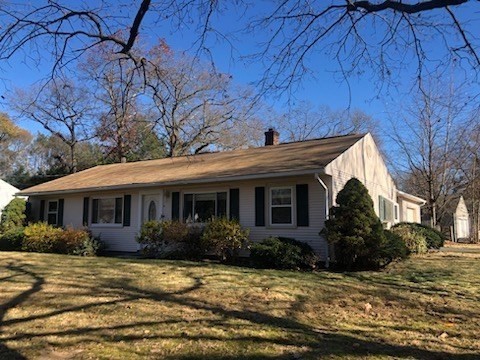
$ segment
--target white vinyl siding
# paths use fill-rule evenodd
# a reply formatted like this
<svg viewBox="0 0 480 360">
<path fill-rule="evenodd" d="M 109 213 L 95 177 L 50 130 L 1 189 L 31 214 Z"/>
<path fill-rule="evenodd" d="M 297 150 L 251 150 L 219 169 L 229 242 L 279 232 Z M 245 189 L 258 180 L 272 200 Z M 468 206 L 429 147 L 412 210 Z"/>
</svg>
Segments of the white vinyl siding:
<svg viewBox="0 0 480 360">
<path fill-rule="evenodd" d="M 277 236 L 290 237 L 308 243 L 320 256 L 323 261 L 324 259 L 326 247 L 326 241 L 318 234 L 324 228 L 325 214 L 325 194 L 323 189 L 320 184 L 316 181 L 313 175 L 304 175 L 306 176 L 291 177 L 283 179 L 271 179 L 246 181 L 226 183 L 187 186 L 181 188 L 171 187 L 167 189 L 164 203 L 165 215 L 167 219 L 171 219 L 172 198 L 171 193 L 177 191 L 181 193 L 181 215 L 183 210 L 183 193 L 226 191 L 223 189 L 234 188 L 239 188 L 239 206 L 240 224 L 244 227 L 250 229 L 250 239 L 256 242 L 260 241 L 270 236 Z M 309 199 L 308 203 L 309 211 L 309 226 L 297 227 L 293 226 L 275 227 L 270 225 L 259 227 L 255 226 L 255 187 L 265 187 L 266 196 L 265 203 L 265 208 L 266 224 L 269 224 L 269 207 L 268 192 L 271 187 L 282 187 L 286 184 L 295 188 L 294 184 L 308 184 Z M 327 176 L 323 180 L 328 183 Z"/>
<path fill-rule="evenodd" d="M 163 207 L 156 210 L 165 216 L 165 219 L 171 219 L 171 210 L 172 192 L 177 191 L 181 193 L 180 200 L 180 214 L 183 214 L 183 195 L 189 193 L 196 193 L 203 192 L 208 193 L 227 192 L 228 199 L 228 188 L 239 188 L 239 206 L 240 222 L 243 227 L 250 229 L 250 240 L 255 241 L 260 241 L 270 236 L 279 236 L 290 237 L 308 243 L 324 260 L 326 243 L 319 233 L 324 228 L 325 214 L 325 194 L 323 189 L 312 174 L 304 176 L 281 179 L 272 179 L 238 182 L 191 186 L 148 189 L 148 191 L 153 191 L 163 193 Z M 308 200 L 310 226 L 298 227 L 293 226 L 276 228 L 271 226 L 255 227 L 255 187 L 261 186 L 265 188 L 267 193 L 269 188 L 283 186 L 288 183 L 294 189 L 296 184 L 308 184 L 309 190 L 309 202 Z M 107 244 L 110 251 L 127 251 L 134 252 L 140 249 L 135 239 L 140 229 L 141 204 L 139 202 L 139 197 L 142 190 L 126 191 L 124 193 L 132 195 L 131 202 L 131 226 L 127 227 L 121 226 L 95 225 L 90 228 L 94 236 L 98 236 Z M 71 196 L 64 195 L 65 202 L 64 211 L 64 225 L 82 228 L 83 202 L 83 197 L 90 197 L 89 219 L 91 219 L 92 208 L 91 203 L 93 198 L 123 196 L 123 193 L 116 192 L 95 193 L 76 194 Z M 265 208 L 268 215 L 268 199 L 266 199 Z M 328 182 L 328 178 L 324 177 L 323 181 Z M 292 201 L 294 206 L 295 199 L 293 197 Z"/>
</svg>

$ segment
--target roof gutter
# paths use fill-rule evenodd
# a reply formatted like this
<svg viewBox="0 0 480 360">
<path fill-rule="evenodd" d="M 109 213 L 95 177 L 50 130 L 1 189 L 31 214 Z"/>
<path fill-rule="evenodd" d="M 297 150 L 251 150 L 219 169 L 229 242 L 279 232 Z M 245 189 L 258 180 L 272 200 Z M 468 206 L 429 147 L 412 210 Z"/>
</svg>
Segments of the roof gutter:
<svg viewBox="0 0 480 360">
<path fill-rule="evenodd" d="M 399 190 L 397 190 L 397 195 L 399 195 L 399 196 L 414 202 L 420 204 L 420 206 L 422 206 L 426 204 L 426 200 Z"/>
<path fill-rule="evenodd" d="M 175 181 L 146 183 L 134 183 L 110 186 L 99 186 L 76 189 L 59 190 L 49 191 L 29 191 L 26 189 L 16 193 L 16 195 L 25 196 L 39 196 L 46 195 L 69 194 L 75 194 L 88 192 L 109 191 L 135 189 L 141 188 L 162 187 L 184 185 L 207 184 L 223 182 L 249 180 L 295 176 L 316 174 L 320 173 L 325 174 L 325 168 L 316 168 L 318 169 L 294 171 L 277 173 L 268 173 L 233 176 L 218 177 L 212 178 Z"/>
<path fill-rule="evenodd" d="M 329 193 L 328 188 L 324 181 L 320 178 L 318 173 L 315 173 L 315 178 L 323 188 L 324 189 L 325 197 L 325 221 L 329 219 Z M 326 255 L 325 266 L 327 268 L 329 268 L 330 255 L 329 254 L 329 247 L 328 242 L 325 238 L 325 251 Z"/>
</svg>

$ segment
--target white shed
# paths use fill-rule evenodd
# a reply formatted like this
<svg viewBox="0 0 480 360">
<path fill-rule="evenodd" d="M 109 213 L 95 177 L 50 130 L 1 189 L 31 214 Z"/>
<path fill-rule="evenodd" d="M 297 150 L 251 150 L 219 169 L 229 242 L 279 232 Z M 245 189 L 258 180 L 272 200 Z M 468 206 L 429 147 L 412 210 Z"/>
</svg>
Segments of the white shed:
<svg viewBox="0 0 480 360">
<path fill-rule="evenodd" d="M 0 217 L 1 219 L 1 214 L 5 206 L 14 198 L 15 198 L 15 194 L 20 191 L 20 190 L 6 182 L 0 179 Z"/>
<path fill-rule="evenodd" d="M 454 241 L 465 240 L 470 239 L 470 220 L 468 210 L 465 203 L 463 196 L 461 196 L 455 211 L 453 215 L 453 223 Z"/>
</svg>

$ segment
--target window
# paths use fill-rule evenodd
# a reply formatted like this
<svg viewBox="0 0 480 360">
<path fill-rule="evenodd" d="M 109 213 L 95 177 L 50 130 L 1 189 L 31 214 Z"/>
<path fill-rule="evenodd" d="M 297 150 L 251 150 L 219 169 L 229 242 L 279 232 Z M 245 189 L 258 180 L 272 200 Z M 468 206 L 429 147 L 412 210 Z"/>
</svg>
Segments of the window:
<svg viewBox="0 0 480 360">
<path fill-rule="evenodd" d="M 398 222 L 400 219 L 399 208 L 399 204 L 394 204 L 394 218 L 395 222 Z"/>
<path fill-rule="evenodd" d="M 293 224 L 293 214 L 292 187 L 276 187 L 274 188 L 270 188 L 270 217 L 272 225 L 281 224 Z"/>
<path fill-rule="evenodd" d="M 56 226 L 58 223 L 58 201 L 54 200 L 56 201 L 48 201 L 47 216 L 47 222 L 48 224 Z"/>
<path fill-rule="evenodd" d="M 92 224 L 122 224 L 122 218 L 123 200 L 122 196 L 117 198 L 109 198 L 93 199 L 92 204 Z"/>
<path fill-rule="evenodd" d="M 156 205 L 155 201 L 151 200 L 149 205 L 148 212 L 148 221 L 156 220 Z"/>
<path fill-rule="evenodd" d="M 379 198 L 379 217 L 381 221 L 385 221 L 392 222 L 394 221 L 394 203 L 380 195 Z"/>
<path fill-rule="evenodd" d="M 207 221 L 213 217 L 227 217 L 227 192 L 218 192 L 216 193 L 200 193 L 186 194 L 184 195 L 183 218 L 186 222 L 197 222 L 202 223 Z"/>
</svg>

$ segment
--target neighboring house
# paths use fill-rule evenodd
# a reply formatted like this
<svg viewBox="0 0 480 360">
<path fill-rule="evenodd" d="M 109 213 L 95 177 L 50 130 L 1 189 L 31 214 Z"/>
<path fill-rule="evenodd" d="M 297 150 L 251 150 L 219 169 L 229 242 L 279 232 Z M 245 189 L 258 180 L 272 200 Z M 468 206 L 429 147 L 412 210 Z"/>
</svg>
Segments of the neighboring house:
<svg viewBox="0 0 480 360">
<path fill-rule="evenodd" d="M 460 196 L 457 206 L 453 215 L 453 234 L 454 236 L 453 241 L 470 241 L 470 218 L 468 210 L 463 197 L 464 196 Z"/>
<path fill-rule="evenodd" d="M 3 210 L 7 204 L 9 204 L 11 200 L 15 198 L 15 194 L 19 192 L 19 189 L 0 179 L 0 218 L 1 220 L 1 215 Z"/>
<path fill-rule="evenodd" d="M 108 244 L 110 250 L 123 251 L 136 251 L 140 249 L 135 239 L 143 222 L 148 220 L 173 219 L 201 223 L 214 216 L 225 216 L 238 219 L 242 226 L 250 229 L 250 237 L 254 242 L 270 236 L 292 237 L 309 244 L 325 260 L 328 256 L 328 248 L 325 240 L 319 234 L 338 193 L 350 178 L 355 177 L 364 183 L 373 199 L 375 210 L 387 227 L 394 223 L 407 220 L 408 216 L 416 222 L 420 219 L 419 206 L 422 200 L 404 193 L 399 193 L 370 134 L 341 136 L 307 141 L 278 144 L 278 133 L 271 129 L 266 133 L 266 146 L 240 150 L 99 166 L 23 190 L 21 195 L 29 195 L 33 214 L 36 218 L 56 225 L 77 227 L 86 226 Z"/>
</svg>

